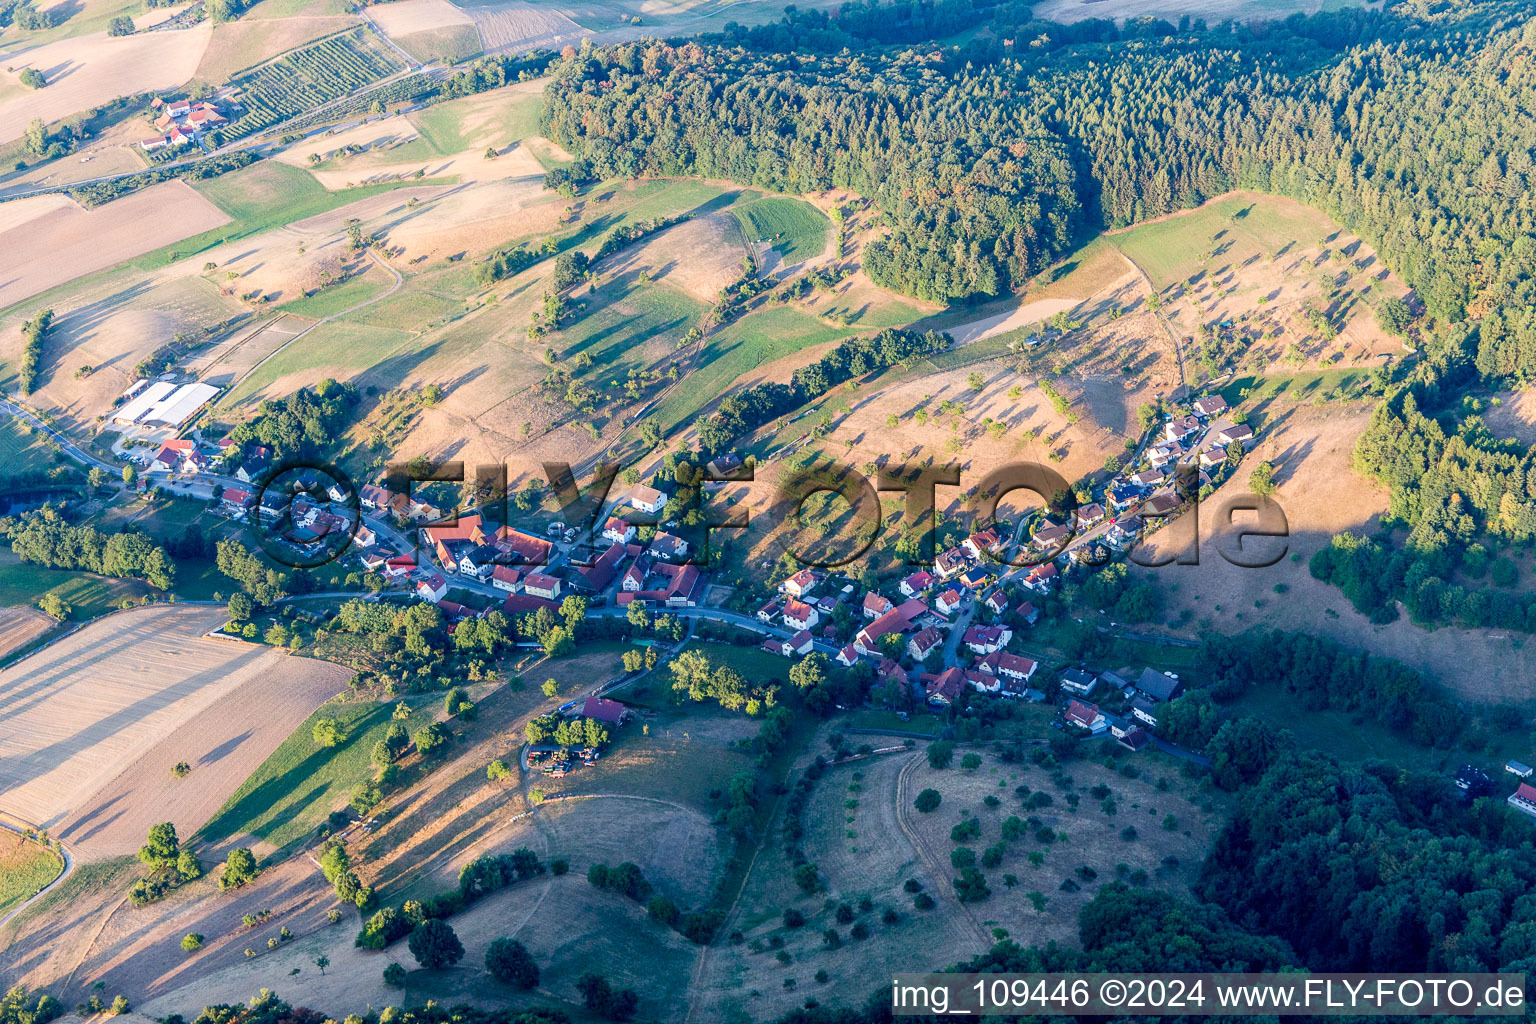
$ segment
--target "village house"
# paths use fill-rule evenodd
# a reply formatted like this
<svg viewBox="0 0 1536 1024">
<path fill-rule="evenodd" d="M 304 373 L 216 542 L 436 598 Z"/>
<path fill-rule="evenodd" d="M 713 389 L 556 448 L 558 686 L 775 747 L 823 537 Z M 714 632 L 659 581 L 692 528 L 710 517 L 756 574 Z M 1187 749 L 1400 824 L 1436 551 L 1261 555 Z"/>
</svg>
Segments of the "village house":
<svg viewBox="0 0 1536 1024">
<path fill-rule="evenodd" d="M 787 640 L 778 641 L 778 646 L 782 655 L 786 657 L 809 654 L 814 649 L 814 640 L 812 634 L 807 630 L 802 630 Z"/>
<path fill-rule="evenodd" d="M 921 630 L 912 636 L 908 642 L 907 649 L 908 654 L 916 661 L 923 661 L 943 644 L 944 636 L 938 629 L 931 627 Z"/>
<path fill-rule="evenodd" d="M 1156 703 L 1142 696 L 1138 695 L 1131 700 L 1130 707 L 1132 715 L 1149 727 L 1155 728 L 1157 724 L 1158 714 Z"/>
<path fill-rule="evenodd" d="M 961 544 L 966 549 L 972 559 L 982 561 L 986 555 L 995 555 L 1001 552 L 1004 545 L 995 528 L 988 528 L 968 536 Z"/>
<path fill-rule="evenodd" d="M 1102 734 L 1108 727 L 1106 717 L 1098 707 L 1090 702 L 1074 699 L 1069 700 L 1063 713 L 1063 719 L 1069 724 L 1083 729 L 1094 735 Z"/>
<path fill-rule="evenodd" d="M 1004 615 L 1007 610 L 1007 598 L 1001 587 L 992 592 L 983 602 L 984 606 L 995 615 Z"/>
<path fill-rule="evenodd" d="M 581 717 L 593 720 L 614 727 L 622 726 L 632 715 L 628 708 L 619 702 L 596 696 L 587 696 L 581 711 Z"/>
<path fill-rule="evenodd" d="M 978 661 L 976 666 L 979 670 L 1006 680 L 1015 680 L 1021 683 L 1026 683 L 1031 679 L 1038 666 L 1035 660 L 999 650 Z M 1022 695 L 1022 691 L 1011 693 L 1005 688 L 1004 695 Z"/>
<path fill-rule="evenodd" d="M 703 592 L 705 580 L 697 565 L 679 565 L 663 562 L 652 562 L 648 561 L 648 571 L 642 573 L 647 589 L 629 591 L 627 575 L 625 588 L 616 596 L 616 603 L 622 606 L 637 600 L 650 605 L 662 605 L 675 608 L 696 606 Z M 652 576 L 657 577 L 653 584 Z"/>
<path fill-rule="evenodd" d="M 1071 539 L 1073 532 L 1071 526 L 1051 524 L 1038 530 L 1031 536 L 1030 546 L 1038 551 L 1050 550 L 1063 546 Z"/>
<path fill-rule="evenodd" d="M 909 686 L 909 679 L 908 674 L 897 661 L 887 658 L 882 658 L 877 669 L 877 677 L 881 682 L 888 683 L 894 682 L 904 690 Z"/>
<path fill-rule="evenodd" d="M 441 601 L 447 593 L 447 582 L 440 574 L 431 573 L 417 583 L 416 591 L 418 598 L 435 604 Z"/>
<path fill-rule="evenodd" d="M 1059 675 L 1059 683 L 1063 692 L 1073 695 L 1083 697 L 1090 697 L 1098 682 L 1097 678 L 1091 673 L 1081 669 L 1068 669 Z"/>
<path fill-rule="evenodd" d="M 409 555 L 400 555 L 388 559 L 383 566 L 382 573 L 386 579 L 396 579 L 408 576 L 417 571 L 418 566 L 414 558 Z"/>
<path fill-rule="evenodd" d="M 495 588 L 510 593 L 516 593 L 520 591 L 522 584 L 522 574 L 520 570 L 505 566 L 498 565 L 493 568 L 490 577 L 490 583 Z"/>
<path fill-rule="evenodd" d="M 1219 395 L 1214 395 L 1199 399 L 1192 403 L 1192 407 L 1195 414 L 1202 419 L 1208 419 L 1226 412 L 1228 408 L 1227 402 Z"/>
<path fill-rule="evenodd" d="M 605 524 L 601 536 L 614 543 L 627 544 L 635 538 L 637 530 L 634 525 L 616 516 L 608 519 Z"/>
<path fill-rule="evenodd" d="M 1176 493 L 1169 491 L 1164 491 L 1153 495 L 1142 505 L 1141 514 L 1150 517 L 1161 517 L 1166 516 L 1178 509 L 1182 503 Z"/>
<path fill-rule="evenodd" d="M 758 620 L 764 623 L 770 623 L 782 612 L 783 602 L 780 598 L 774 598 L 763 605 L 756 611 L 755 616 Z"/>
<path fill-rule="evenodd" d="M 1227 450 L 1223 447 L 1210 447 L 1200 453 L 1199 460 L 1200 467 L 1207 469 L 1213 468 L 1222 464 L 1227 460 Z"/>
<path fill-rule="evenodd" d="M 1169 476 L 1164 471 L 1156 469 L 1149 469 L 1134 474 L 1129 478 L 1132 484 L 1140 488 L 1145 489 L 1160 486 Z"/>
<path fill-rule="evenodd" d="M 1215 436 L 1218 442 L 1224 445 L 1239 443 L 1247 444 L 1254 436 L 1253 430 L 1246 424 L 1235 424 L 1218 429 Z"/>
<path fill-rule="evenodd" d="M 789 628 L 796 630 L 809 630 L 816 626 L 820 618 L 819 614 L 815 608 L 803 602 L 795 600 L 791 600 L 786 603 L 783 614 L 784 623 Z"/>
<path fill-rule="evenodd" d="M 1136 539 L 1143 527 L 1143 521 L 1137 517 L 1130 517 L 1112 524 L 1104 535 L 1107 542 L 1111 545 L 1117 547 L 1123 547 Z"/>
<path fill-rule="evenodd" d="M 166 472 L 178 472 L 190 453 L 195 450 L 195 442 L 183 439 L 165 441 L 150 461 L 149 469 Z"/>
<path fill-rule="evenodd" d="M 851 645 L 847 645 L 842 648 L 835 657 L 836 661 L 845 667 L 851 667 L 857 663 L 859 659 L 859 652 Z"/>
<path fill-rule="evenodd" d="M 865 594 L 862 604 L 862 614 L 864 618 L 874 620 L 890 612 L 894 606 L 891 601 L 875 591 L 871 591 Z"/>
<path fill-rule="evenodd" d="M 1515 792 L 1510 795 L 1506 801 L 1509 806 L 1520 812 L 1530 816 L 1536 817 L 1536 788 L 1527 783 L 1521 783 Z"/>
<path fill-rule="evenodd" d="M 637 483 L 630 488 L 626 496 L 629 503 L 639 510 L 652 515 L 659 514 L 663 509 L 668 498 L 663 492 L 651 487 Z"/>
<path fill-rule="evenodd" d="M 1185 416 L 1172 419 L 1165 425 L 1163 436 L 1166 441 L 1181 441 L 1199 432 L 1202 428 L 1200 420 L 1194 416 Z"/>
<path fill-rule="evenodd" d="M 1110 487 L 1106 492 L 1106 499 L 1115 511 L 1120 511 L 1139 501 L 1141 496 L 1140 491 L 1128 485 Z"/>
<path fill-rule="evenodd" d="M 1059 572 L 1053 563 L 1047 563 L 1033 567 L 1021 584 L 1021 585 L 1030 590 L 1041 594 L 1048 594 L 1055 580 L 1059 576 Z"/>
<path fill-rule="evenodd" d="M 950 588 L 938 596 L 934 602 L 934 609 L 940 614 L 947 617 L 953 614 L 959 607 L 962 601 L 962 594 L 958 589 Z"/>
<path fill-rule="evenodd" d="M 503 526 L 496 531 L 494 543 L 500 552 L 499 564 L 539 566 L 547 565 L 553 549 L 552 545 L 548 540 L 515 529 L 509 526 Z"/>
<path fill-rule="evenodd" d="M 538 572 L 530 572 L 523 577 L 523 590 L 526 595 L 546 600 L 553 601 L 559 596 L 561 589 L 561 583 L 559 579 L 550 575 Z"/>
<path fill-rule="evenodd" d="M 645 584 L 650 572 L 650 560 L 644 556 L 639 556 L 627 568 L 621 577 L 620 590 L 625 593 L 637 593 L 645 589 Z"/>
<path fill-rule="evenodd" d="M 967 629 L 962 640 L 970 650 L 979 655 L 990 654 L 1005 647 L 1012 636 L 1011 630 L 1000 626 L 975 625 Z"/>
<path fill-rule="evenodd" d="M 1027 625 L 1032 626 L 1038 621 L 1040 614 L 1038 609 L 1029 601 L 1024 601 L 1015 609 L 1015 613 L 1020 621 Z"/>
<path fill-rule="evenodd" d="M 1166 444 L 1152 449 L 1148 453 L 1148 462 L 1153 469 L 1162 469 L 1171 463 L 1177 461 L 1183 454 L 1183 449 L 1175 444 Z"/>
<path fill-rule="evenodd" d="M 482 530 L 482 518 L 477 515 L 460 517 L 455 524 L 426 527 L 423 532 L 434 549 L 439 562 L 446 571 L 457 571 L 458 559 L 455 554 L 455 547 L 466 546 L 477 548 L 485 542 L 485 536 Z"/>
<path fill-rule="evenodd" d="M 220 495 L 220 500 L 223 510 L 228 514 L 239 516 L 247 515 L 255 501 L 254 495 L 248 490 L 237 488 L 225 488 Z"/>
<path fill-rule="evenodd" d="M 898 586 L 900 591 L 906 598 L 917 598 L 935 583 L 933 576 L 925 571 L 918 571 L 903 579 Z"/>
<path fill-rule="evenodd" d="M 1150 734 L 1144 729 L 1138 726 L 1129 727 L 1122 735 L 1117 737 L 1117 742 L 1122 746 L 1134 752 L 1138 752 L 1146 748 L 1152 741 Z"/>
<path fill-rule="evenodd" d="M 961 586 L 973 591 L 978 591 L 988 586 L 994 578 L 993 574 L 982 567 L 978 566 L 972 568 L 961 574 L 957 581 Z"/>
<path fill-rule="evenodd" d="M 1098 503 L 1090 503 L 1076 510 L 1077 521 L 1080 528 L 1092 528 L 1102 521 L 1106 514 L 1103 506 Z"/>
<path fill-rule="evenodd" d="M 652 555 L 665 559 L 680 558 L 686 556 L 689 546 L 687 542 L 681 538 L 672 534 L 658 531 L 653 537 L 648 549 Z"/>
<path fill-rule="evenodd" d="M 779 587 L 780 592 L 794 598 L 803 599 L 815 588 L 817 581 L 817 576 L 808 568 L 799 571 L 782 582 Z"/>
<path fill-rule="evenodd" d="M 936 556 L 934 564 L 935 572 L 940 580 L 945 580 L 965 570 L 969 565 L 969 559 L 965 551 L 960 546 L 941 553 Z"/>
</svg>

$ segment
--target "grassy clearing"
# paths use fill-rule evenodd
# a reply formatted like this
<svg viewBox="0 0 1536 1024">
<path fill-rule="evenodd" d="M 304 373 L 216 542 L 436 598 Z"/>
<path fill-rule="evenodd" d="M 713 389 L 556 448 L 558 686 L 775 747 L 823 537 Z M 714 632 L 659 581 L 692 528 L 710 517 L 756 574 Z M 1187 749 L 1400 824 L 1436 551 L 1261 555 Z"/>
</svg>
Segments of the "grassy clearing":
<svg viewBox="0 0 1536 1024">
<path fill-rule="evenodd" d="M 354 784 L 372 779 L 373 771 L 369 758 L 373 745 L 384 737 L 392 721 L 393 703 L 325 704 L 293 732 L 242 785 L 198 835 L 204 844 L 216 844 L 239 836 L 253 836 L 281 849 L 299 841 L 319 826 L 331 811 L 347 806 Z M 335 718 L 347 738 L 336 748 L 316 748 L 313 739 L 313 725 L 322 718 Z M 411 734 L 434 719 L 439 700 L 430 696 L 415 698 L 417 709 L 405 723 Z"/>
<path fill-rule="evenodd" d="M 307 373 L 306 383 L 312 383 L 325 375 L 344 381 L 397 353 L 410 339 L 408 332 L 367 326 L 341 321 L 334 321 L 320 326 L 297 343 L 288 346 L 243 380 L 220 401 L 220 408 L 228 408 L 248 403 L 260 396 L 274 383 L 291 374 Z M 308 372 L 325 370 L 321 375 Z"/>
<path fill-rule="evenodd" d="M 1263 376 L 1259 377 L 1247 376 L 1234 379 L 1223 388 L 1221 394 L 1231 403 L 1246 401 L 1257 403 L 1275 399 L 1282 399 L 1294 402 L 1311 401 L 1334 392 L 1345 397 L 1358 396 L 1363 398 L 1362 389 L 1373 373 L 1367 369 L 1335 369 Z"/>
<path fill-rule="evenodd" d="M 423 63 L 455 62 L 479 55 L 482 51 L 479 35 L 473 25 L 456 25 L 406 34 L 393 40 Z"/>
<path fill-rule="evenodd" d="M 490 144 L 501 146 L 538 134 L 542 97 L 536 93 L 508 98 L 496 95 L 491 103 L 483 96 L 472 96 L 435 105 L 408 115 L 409 120 L 440 155 L 453 155 Z"/>
<path fill-rule="evenodd" d="M 320 319 L 338 314 L 351 307 L 370 300 L 387 290 L 391 282 L 383 273 L 374 271 L 370 268 L 367 272 L 321 290 L 309 296 L 293 300 L 278 307 L 282 311 L 310 319 Z"/>
<path fill-rule="evenodd" d="M 626 278 L 607 283 L 594 292 L 582 296 L 578 291 L 577 300 L 589 303 L 589 311 L 576 322 L 549 339 L 563 360 L 570 360 L 582 354 L 589 355 L 594 361 L 586 376 L 593 385 L 604 386 L 611 380 L 623 381 L 629 370 L 650 365 L 656 353 L 646 353 L 647 342 L 664 337 L 669 341 L 682 336 L 703 312 L 703 305 L 662 281 L 644 286 Z"/>
<path fill-rule="evenodd" d="M 1272 257 L 1292 243 L 1310 247 L 1337 232 L 1320 212 L 1290 201 L 1237 193 L 1213 201 L 1193 211 L 1136 227 L 1110 237 L 1116 247 L 1140 267 L 1160 290 L 1195 274 L 1211 265 L 1236 265 L 1253 256 Z"/>
<path fill-rule="evenodd" d="M 6 832 L 0 839 L 0 918 L 58 877 L 64 866 L 62 857 L 57 853 L 40 845 Z"/>
<path fill-rule="evenodd" d="M 733 211 L 749 241 L 769 241 L 787 264 L 793 265 L 821 255 L 825 249 L 827 232 L 830 228 L 830 221 L 821 211 L 801 200 L 786 197 L 770 196 L 737 207 Z"/>
<path fill-rule="evenodd" d="M 24 564 L 7 549 L 0 552 L 0 606 L 34 605 L 47 593 L 57 593 L 71 608 L 71 621 L 82 621 L 115 609 L 124 598 L 134 599 L 151 592 L 151 588 L 139 581 L 110 579 L 83 572 L 42 567 Z"/>
<path fill-rule="evenodd" d="M 788 307 L 770 307 L 742 318 L 712 336 L 698 361 L 699 367 L 689 375 L 690 387 L 673 390 L 655 411 L 665 431 L 693 419 L 704 406 L 722 396 L 734 381 L 761 366 L 813 346 L 842 339 L 859 332 L 830 326 L 799 310 Z"/>
<path fill-rule="evenodd" d="M 20 421 L 8 420 L 0 422 L 0 462 L 8 475 L 47 470 L 55 464 L 56 450 L 43 436 Z"/>
</svg>

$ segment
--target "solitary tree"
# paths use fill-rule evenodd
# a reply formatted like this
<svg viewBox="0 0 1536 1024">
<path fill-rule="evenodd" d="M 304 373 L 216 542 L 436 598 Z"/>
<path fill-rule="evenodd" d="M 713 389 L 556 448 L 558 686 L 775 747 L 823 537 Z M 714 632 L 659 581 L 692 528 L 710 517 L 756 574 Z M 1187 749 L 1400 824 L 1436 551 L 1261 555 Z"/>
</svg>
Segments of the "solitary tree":
<svg viewBox="0 0 1536 1024">
<path fill-rule="evenodd" d="M 518 940 L 502 937 L 492 942 L 487 951 L 485 959 L 486 970 L 499 981 L 527 990 L 535 987 L 539 980 L 539 968 L 526 948 Z"/>
<path fill-rule="evenodd" d="M 435 970 L 451 966 L 459 961 L 464 956 L 464 948 L 451 927 L 444 920 L 430 919 L 417 924 L 408 938 L 408 947 L 412 955 L 422 967 Z"/>
<path fill-rule="evenodd" d="M 323 718 L 316 722 L 312 729 L 312 737 L 316 746 L 329 748 L 339 746 L 344 737 L 340 724 L 333 718 Z"/>
<path fill-rule="evenodd" d="M 315 965 L 320 969 L 322 976 L 324 976 L 325 970 L 330 964 L 328 957 L 324 955 L 322 955 L 315 960 Z"/>
<path fill-rule="evenodd" d="M 251 850 L 247 848 L 233 848 L 228 854 L 224 871 L 220 879 L 220 888 L 226 890 L 237 888 L 254 879 L 258 873 L 256 860 Z"/>
</svg>

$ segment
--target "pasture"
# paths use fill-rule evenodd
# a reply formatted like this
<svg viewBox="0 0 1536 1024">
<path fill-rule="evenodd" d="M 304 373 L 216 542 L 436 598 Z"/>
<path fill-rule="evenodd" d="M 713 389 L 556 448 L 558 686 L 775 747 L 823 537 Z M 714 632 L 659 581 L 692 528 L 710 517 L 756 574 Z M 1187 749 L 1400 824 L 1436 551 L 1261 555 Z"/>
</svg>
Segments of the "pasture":
<svg viewBox="0 0 1536 1024">
<path fill-rule="evenodd" d="M 57 450 L 41 432 L 33 430 L 30 425 L 20 420 L 7 419 L 0 422 L 0 463 L 6 475 L 14 475 L 51 469 L 55 465 L 58 454 Z"/>
<path fill-rule="evenodd" d="M 71 620 L 82 621 L 113 610 L 125 599 L 136 599 L 150 591 L 148 585 L 136 580 L 112 579 L 78 571 L 23 564 L 9 549 L 0 550 L 0 607 L 33 606 L 47 593 L 55 593 L 71 607 Z"/>
</svg>

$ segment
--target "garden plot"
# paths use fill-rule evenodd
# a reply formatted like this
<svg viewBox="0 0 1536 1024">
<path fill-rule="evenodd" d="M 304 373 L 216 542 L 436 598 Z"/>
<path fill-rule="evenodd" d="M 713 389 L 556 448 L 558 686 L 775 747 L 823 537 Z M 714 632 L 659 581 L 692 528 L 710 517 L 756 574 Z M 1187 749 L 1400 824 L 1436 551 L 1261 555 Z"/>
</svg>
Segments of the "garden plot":
<svg viewBox="0 0 1536 1024">
<path fill-rule="evenodd" d="M 263 685 L 295 675 L 287 653 L 240 642 L 207 638 L 204 634 L 224 621 L 223 609 L 165 606 L 119 613 L 89 626 L 36 655 L 0 673 L 0 809 L 41 826 L 54 827 L 88 804 L 91 796 L 142 755 L 215 702 L 251 681 Z M 273 711 L 282 699 L 280 689 L 272 687 Z"/>
</svg>

